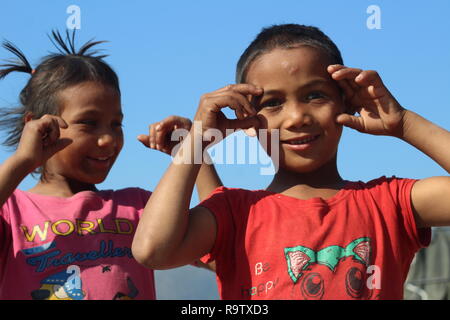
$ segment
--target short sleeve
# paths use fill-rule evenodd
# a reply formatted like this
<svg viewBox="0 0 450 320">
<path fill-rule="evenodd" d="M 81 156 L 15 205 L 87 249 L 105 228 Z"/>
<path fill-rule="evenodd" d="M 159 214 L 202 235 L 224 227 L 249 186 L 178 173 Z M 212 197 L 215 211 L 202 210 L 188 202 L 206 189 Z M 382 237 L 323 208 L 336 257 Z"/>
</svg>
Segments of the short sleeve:
<svg viewBox="0 0 450 320">
<path fill-rule="evenodd" d="M 389 179 L 388 178 L 389 188 L 392 195 L 397 202 L 401 210 L 399 212 L 400 216 L 399 219 L 402 223 L 408 239 L 410 239 L 415 250 L 429 246 L 431 239 L 431 228 L 418 228 L 415 219 L 412 206 L 411 195 L 412 187 L 417 180 L 413 179 L 401 179 L 393 177 Z"/>
<path fill-rule="evenodd" d="M 114 195 L 121 205 L 134 207 L 140 214 L 145 207 L 152 192 L 139 188 L 126 188 L 124 189 L 118 190 L 114 192 Z"/>
<path fill-rule="evenodd" d="M 219 256 L 223 256 L 228 251 L 227 247 L 234 234 L 234 230 L 232 220 L 232 207 L 229 202 L 228 195 L 229 189 L 223 187 L 219 187 L 212 192 L 210 196 L 199 204 L 197 205 L 206 208 L 213 214 L 216 220 L 217 228 L 215 243 L 210 253 L 207 254 L 201 258 L 201 262 L 208 263 L 214 261 Z"/>
</svg>

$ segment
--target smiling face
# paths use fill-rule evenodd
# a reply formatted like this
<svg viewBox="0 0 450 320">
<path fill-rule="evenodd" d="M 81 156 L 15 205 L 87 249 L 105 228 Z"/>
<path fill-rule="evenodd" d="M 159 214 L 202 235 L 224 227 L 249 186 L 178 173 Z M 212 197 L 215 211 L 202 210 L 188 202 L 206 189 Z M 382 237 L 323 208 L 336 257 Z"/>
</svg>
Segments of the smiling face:
<svg viewBox="0 0 450 320">
<path fill-rule="evenodd" d="M 335 160 L 339 141 L 343 128 L 335 122 L 336 116 L 344 111 L 344 107 L 342 95 L 337 83 L 330 76 L 327 71 L 327 67 L 330 61 L 322 51 L 308 46 L 302 46 L 297 48 L 285 49 L 277 48 L 257 58 L 250 66 L 247 73 L 246 82 L 263 88 L 264 94 L 256 103 L 259 117 L 265 130 L 278 129 L 280 137 L 279 163 L 281 168 L 301 173 L 311 172 L 330 162 Z"/>
<path fill-rule="evenodd" d="M 59 95 L 60 103 L 60 116 L 67 123 L 68 127 L 60 130 L 60 138 L 66 138 L 72 140 L 71 144 L 64 149 L 58 152 L 45 163 L 45 174 L 54 178 L 60 178 L 83 184 L 96 184 L 101 182 L 105 179 L 122 148 L 124 142 L 122 128 L 123 115 L 121 110 L 120 95 L 115 89 L 97 82 L 86 82 L 62 90 Z"/>
</svg>

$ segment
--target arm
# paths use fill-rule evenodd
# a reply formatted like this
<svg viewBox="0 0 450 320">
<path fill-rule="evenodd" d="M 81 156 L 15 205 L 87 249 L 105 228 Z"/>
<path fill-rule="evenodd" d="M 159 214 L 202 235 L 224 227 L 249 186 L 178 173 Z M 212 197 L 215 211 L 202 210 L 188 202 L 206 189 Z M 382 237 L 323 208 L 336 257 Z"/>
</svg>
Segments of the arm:
<svg viewBox="0 0 450 320">
<path fill-rule="evenodd" d="M 196 185 L 198 194 L 200 201 L 204 200 L 217 188 L 224 185 L 223 184 L 218 175 L 213 164 L 203 163 L 200 170 L 196 181 Z M 206 152 L 204 157 L 210 157 Z"/>
<path fill-rule="evenodd" d="M 29 166 L 25 162 L 20 160 L 16 155 L 13 155 L 4 162 L 0 167 L 0 207 L 3 205 L 20 183 L 30 172 Z"/>
<path fill-rule="evenodd" d="M 15 153 L 0 166 L 0 206 L 4 206 L 3 205 L 24 178 L 42 164 L 55 153 L 67 146 L 72 141 L 67 141 L 59 138 L 59 128 L 65 128 L 67 125 L 61 117 L 46 115 L 40 119 L 32 121 L 30 116 L 25 119 L 26 121 L 19 144 Z"/>
<path fill-rule="evenodd" d="M 450 177 L 434 177 L 423 179 L 415 183 L 412 189 L 411 198 L 413 209 L 415 214 L 416 222 L 419 227 L 442 226 L 450 225 Z M 434 160 L 445 170 L 450 174 L 450 136 L 450 132 L 436 125 L 416 114 L 409 111 L 404 116 L 405 130 L 402 139 L 420 150 Z"/>
<path fill-rule="evenodd" d="M 436 125 L 417 114 L 402 107 L 395 99 L 384 85 L 376 71 L 364 71 L 357 69 L 335 65 L 327 68 L 332 76 L 341 86 L 348 102 L 361 116 L 355 116 L 348 114 L 338 115 L 337 122 L 364 133 L 393 136 L 401 139 L 424 153 L 435 161 L 450 174 L 450 132 Z M 450 177 L 433 177 L 420 180 L 414 184 L 411 193 L 411 201 L 417 226 L 422 227 L 450 225 Z"/>
<path fill-rule="evenodd" d="M 214 216 L 208 209 L 201 207 L 196 207 L 189 211 L 189 206 L 195 182 L 199 173 L 201 164 L 196 161 L 195 152 L 203 152 L 206 147 L 203 143 L 203 137 L 205 132 L 210 129 L 218 129 L 223 135 L 226 128 L 246 128 L 259 125 L 256 117 L 244 116 L 257 114 L 251 107 L 245 95 L 259 94 L 263 93 L 249 85 L 228 86 L 202 97 L 195 119 L 200 124 L 191 128 L 190 132 L 185 138 L 173 161 L 155 189 L 145 208 L 134 237 L 132 248 L 134 257 L 141 263 L 154 269 L 162 269 L 171 268 L 191 263 L 209 252 L 215 243 L 217 225 Z M 239 119 L 233 120 L 228 120 L 220 110 L 228 106 L 236 111 Z"/>
</svg>

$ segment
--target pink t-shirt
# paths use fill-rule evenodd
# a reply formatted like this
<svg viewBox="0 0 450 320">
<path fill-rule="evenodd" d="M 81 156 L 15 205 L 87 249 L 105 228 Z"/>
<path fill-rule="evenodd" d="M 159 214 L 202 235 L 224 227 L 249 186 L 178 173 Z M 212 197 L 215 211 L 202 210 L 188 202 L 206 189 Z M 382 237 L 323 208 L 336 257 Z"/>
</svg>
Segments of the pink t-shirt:
<svg viewBox="0 0 450 320">
<path fill-rule="evenodd" d="M 128 188 L 115 191 L 109 190 L 94 192 L 88 191 L 80 192 L 69 198 L 45 196 L 17 190 L 10 197 L 0 210 L 0 299 L 101 299 L 105 300 L 118 299 L 155 299 L 154 271 L 145 268 L 136 262 L 132 256 L 131 247 L 133 237 L 140 216 L 151 193 L 138 188 Z"/>
</svg>

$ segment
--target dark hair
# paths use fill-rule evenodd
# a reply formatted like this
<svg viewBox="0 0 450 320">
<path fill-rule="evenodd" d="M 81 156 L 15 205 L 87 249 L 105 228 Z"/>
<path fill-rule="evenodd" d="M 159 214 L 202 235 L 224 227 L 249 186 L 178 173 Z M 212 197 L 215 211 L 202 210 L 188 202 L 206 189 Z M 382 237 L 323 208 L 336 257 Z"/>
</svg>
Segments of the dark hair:
<svg viewBox="0 0 450 320">
<path fill-rule="evenodd" d="M 343 60 L 340 51 L 330 38 L 324 34 L 321 30 L 316 27 L 294 24 L 284 24 L 280 25 L 274 25 L 263 29 L 247 48 L 241 56 L 238 62 L 236 72 L 236 83 L 240 83 L 245 82 L 248 69 L 251 63 L 259 56 L 276 48 L 283 48 L 287 49 L 302 46 L 308 46 L 319 49 L 329 56 L 330 60 L 330 64 L 343 64 Z"/>
<path fill-rule="evenodd" d="M 4 60 L 8 63 L 0 65 L 0 80 L 14 71 L 28 73 L 32 76 L 19 94 L 20 104 L 18 108 L 0 109 L 0 128 L 6 129 L 7 136 L 3 144 L 9 147 L 17 147 L 24 127 L 24 116 L 31 113 L 33 119 L 38 119 L 46 114 L 56 114 L 60 112 L 59 108 L 58 93 L 62 90 L 86 81 L 96 81 L 112 87 L 120 94 L 119 81 L 115 72 L 103 59 L 107 55 L 98 55 L 99 50 L 92 50 L 92 47 L 105 41 L 88 41 L 77 51 L 75 47 L 75 29 L 71 34 L 67 30 L 65 40 L 58 31 L 53 31 L 49 38 L 60 53 L 51 53 L 43 58 L 34 71 L 22 51 L 8 41 L 3 41 L 3 47 L 14 55 L 17 59 Z"/>
</svg>

